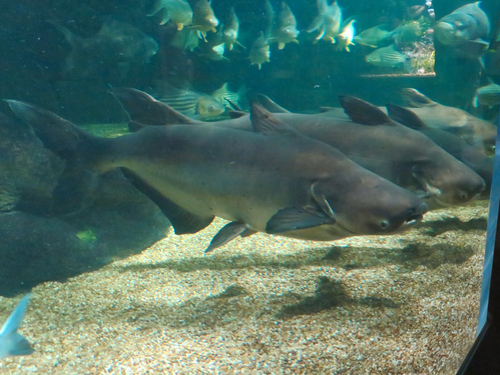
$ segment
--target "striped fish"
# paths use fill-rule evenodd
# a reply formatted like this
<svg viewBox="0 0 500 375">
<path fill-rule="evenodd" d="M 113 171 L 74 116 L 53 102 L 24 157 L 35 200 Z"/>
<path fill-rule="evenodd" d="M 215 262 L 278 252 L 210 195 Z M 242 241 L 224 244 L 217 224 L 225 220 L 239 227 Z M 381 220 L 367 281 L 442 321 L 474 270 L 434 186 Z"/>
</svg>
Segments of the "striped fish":
<svg viewBox="0 0 500 375">
<path fill-rule="evenodd" d="M 209 95 L 186 89 L 178 89 L 165 82 L 159 82 L 156 87 L 154 96 L 160 101 L 166 104 L 185 115 L 189 117 L 200 119 L 205 119 L 221 115 L 224 111 L 224 106 L 218 101 Z"/>
<path fill-rule="evenodd" d="M 223 86 L 213 92 L 211 95 L 214 99 L 223 104 L 226 108 L 234 109 L 229 102 L 236 104 L 240 107 L 244 106 L 245 102 L 245 97 L 247 89 L 243 84 L 237 92 L 230 91 L 227 82 Z"/>
<path fill-rule="evenodd" d="M 478 107 L 479 104 L 489 106 L 494 106 L 500 104 L 500 85 L 492 83 L 491 84 L 481 87 L 476 90 L 476 94 L 473 103 L 474 107 Z"/>
<path fill-rule="evenodd" d="M 394 44 L 390 45 L 390 46 L 377 49 L 365 57 L 366 62 L 376 66 L 383 67 L 392 67 L 392 68 L 405 65 L 409 60 L 408 56 L 400 52 L 395 48 Z"/>
</svg>

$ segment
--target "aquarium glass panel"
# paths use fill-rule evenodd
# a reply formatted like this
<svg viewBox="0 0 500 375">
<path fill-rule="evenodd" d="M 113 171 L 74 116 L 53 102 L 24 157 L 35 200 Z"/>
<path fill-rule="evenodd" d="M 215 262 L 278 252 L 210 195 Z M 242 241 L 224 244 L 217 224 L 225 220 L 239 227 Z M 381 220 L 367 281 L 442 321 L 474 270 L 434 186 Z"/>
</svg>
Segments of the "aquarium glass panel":
<svg viewBox="0 0 500 375">
<path fill-rule="evenodd" d="M 41 1 L 19 0 L 3 4 L 0 20 L 0 306 L 0 372 L 58 374 L 455 374 L 485 323 L 500 185 L 495 156 L 500 95 L 500 3 L 496 0 L 469 2 L 462 0 L 210 0 L 51 0 Z"/>
</svg>

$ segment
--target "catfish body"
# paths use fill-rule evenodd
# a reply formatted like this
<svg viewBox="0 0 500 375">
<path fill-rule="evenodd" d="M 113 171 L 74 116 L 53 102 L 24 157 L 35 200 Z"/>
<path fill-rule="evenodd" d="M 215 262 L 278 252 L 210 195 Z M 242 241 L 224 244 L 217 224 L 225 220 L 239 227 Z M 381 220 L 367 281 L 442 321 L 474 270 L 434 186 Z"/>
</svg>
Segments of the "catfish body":
<svg viewBox="0 0 500 375">
<path fill-rule="evenodd" d="M 333 240 L 349 236 L 375 234 L 391 234 L 407 229 L 417 222 L 427 210 L 427 205 L 411 193 L 362 168 L 328 145 L 303 136 L 261 108 L 252 107 L 252 118 L 256 131 L 250 132 L 205 124 L 161 126 L 147 126 L 135 133 L 111 139 L 95 137 L 51 113 L 21 102 L 9 101 L 12 109 L 29 123 L 46 146 L 71 163 L 77 159 L 101 173 L 118 167 L 123 169 L 137 187 L 156 203 L 171 221 L 177 234 L 194 233 L 209 225 L 215 215 L 231 221 L 231 226 L 222 230 L 223 244 L 243 232 L 247 235 L 258 231 L 302 239 L 321 240 Z M 227 231 L 233 236 L 228 240 Z"/>
</svg>

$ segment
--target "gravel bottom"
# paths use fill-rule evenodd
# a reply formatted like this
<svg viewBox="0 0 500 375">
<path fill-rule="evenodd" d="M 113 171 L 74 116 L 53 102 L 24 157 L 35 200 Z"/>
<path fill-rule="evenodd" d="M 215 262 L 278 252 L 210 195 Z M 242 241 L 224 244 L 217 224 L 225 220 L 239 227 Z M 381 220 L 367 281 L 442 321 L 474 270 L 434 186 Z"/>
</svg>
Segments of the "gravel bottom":
<svg viewBox="0 0 500 375">
<path fill-rule="evenodd" d="M 33 343 L 36 352 L 30 356 L 6 358 L 0 361 L 0 374 L 11 374 L 170 374 L 455 374 L 475 338 L 476 333 L 486 232 L 487 203 L 479 202 L 473 206 L 429 213 L 420 227 L 396 236 L 355 238 L 327 243 L 295 240 L 259 234 L 236 240 L 208 255 L 203 253 L 211 238 L 225 223 L 220 219 L 197 235 L 176 236 L 172 234 L 139 255 L 118 261 L 97 271 L 81 275 L 64 283 L 48 282 L 35 288 L 20 332 Z M 0 297 L 0 322 L 4 321 L 21 297 L 10 299 Z"/>
</svg>

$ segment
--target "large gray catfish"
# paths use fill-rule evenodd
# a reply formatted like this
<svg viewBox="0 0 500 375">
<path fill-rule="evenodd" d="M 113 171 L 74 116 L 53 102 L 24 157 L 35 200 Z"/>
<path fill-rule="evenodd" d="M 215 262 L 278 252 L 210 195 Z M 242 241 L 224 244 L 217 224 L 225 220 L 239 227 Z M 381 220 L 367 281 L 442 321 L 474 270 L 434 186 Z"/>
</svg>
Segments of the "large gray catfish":
<svg viewBox="0 0 500 375">
<path fill-rule="evenodd" d="M 493 155 L 496 142 L 497 128 L 494 124 L 474 116 L 465 111 L 458 108 L 443 105 L 432 100 L 415 89 L 409 88 L 402 90 L 402 95 L 409 106 L 408 109 L 415 113 L 428 127 L 446 131 L 461 137 L 470 145 L 479 144 L 483 146 L 488 155 Z M 327 107 L 323 107 L 324 113 L 321 115 L 337 118 L 346 118 L 343 108 Z M 383 107 L 378 107 L 383 110 Z"/>
<path fill-rule="evenodd" d="M 327 241 L 357 235 L 390 234 L 402 231 L 417 223 L 428 209 L 427 205 L 414 195 L 356 164 L 332 147 L 303 136 L 258 105 L 252 106 L 251 119 L 254 131 L 244 131 L 205 124 L 196 125 L 148 126 L 134 133 L 111 139 L 94 136 L 52 113 L 18 101 L 9 101 L 12 110 L 31 125 L 45 146 L 67 161 L 67 167 L 73 170 L 78 166 L 89 166 L 101 173 L 120 167 L 136 187 L 153 200 L 170 220 L 177 234 L 195 233 L 209 225 L 216 216 L 232 221 L 214 237 L 207 251 L 222 245 L 236 237 L 262 232 L 303 239 Z"/>
<path fill-rule="evenodd" d="M 426 201 L 431 208 L 438 208 L 454 205 L 468 204 L 482 192 L 485 186 L 483 179 L 469 168 L 438 146 L 426 136 L 414 130 L 393 121 L 381 110 L 370 104 L 352 97 L 342 97 L 342 105 L 353 121 L 334 119 L 324 116 L 283 113 L 274 113 L 275 117 L 310 138 L 321 141 L 336 148 L 359 165 L 409 190 L 426 196 Z M 117 97 L 131 117 L 130 129 L 139 128 L 143 125 L 160 125 L 182 123 L 200 124 L 182 116 L 148 95 L 137 90 L 121 90 Z M 211 126 L 245 129 L 251 129 L 250 117 L 243 113 L 238 113 L 241 117 L 230 120 L 215 122 Z"/>
</svg>

